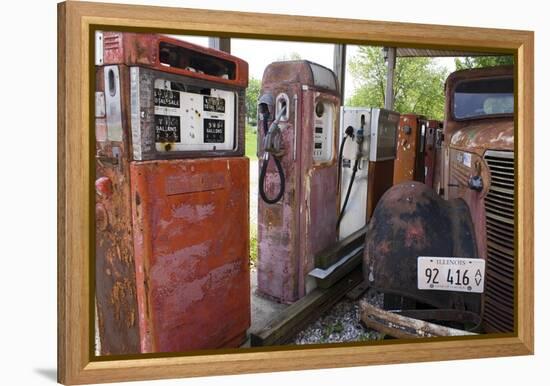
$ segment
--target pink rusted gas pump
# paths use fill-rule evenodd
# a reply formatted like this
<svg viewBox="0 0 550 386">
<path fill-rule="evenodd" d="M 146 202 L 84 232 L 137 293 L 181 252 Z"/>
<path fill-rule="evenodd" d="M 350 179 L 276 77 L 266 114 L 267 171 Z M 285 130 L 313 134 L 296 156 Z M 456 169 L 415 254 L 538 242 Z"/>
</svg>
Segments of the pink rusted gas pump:
<svg viewBox="0 0 550 386">
<path fill-rule="evenodd" d="M 338 208 L 337 175 L 337 127 L 340 98 L 335 74 L 323 66 L 307 61 L 288 61 L 271 63 L 264 72 L 259 103 L 259 147 L 260 163 L 258 221 L 258 292 L 281 302 L 288 303 L 296 301 L 315 287 L 315 280 L 307 275 L 314 267 L 314 255 L 337 241 L 336 225 Z"/>
</svg>

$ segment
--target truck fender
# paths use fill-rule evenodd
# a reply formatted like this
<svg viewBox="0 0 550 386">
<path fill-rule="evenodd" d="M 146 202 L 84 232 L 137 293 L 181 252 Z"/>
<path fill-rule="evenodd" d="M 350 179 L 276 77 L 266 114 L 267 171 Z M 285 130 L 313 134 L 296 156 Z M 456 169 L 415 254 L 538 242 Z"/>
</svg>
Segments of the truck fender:
<svg viewBox="0 0 550 386">
<path fill-rule="evenodd" d="M 382 292 L 398 295 L 439 308 L 467 309 L 479 313 L 480 303 L 480 294 L 435 290 L 417 290 L 417 258 L 421 256 L 478 258 L 474 229 L 467 205 L 462 199 L 444 200 L 425 184 L 413 181 L 409 181 L 393 186 L 382 196 L 375 209 L 367 229 L 363 261 L 363 270 L 365 279 L 368 286 Z"/>
</svg>

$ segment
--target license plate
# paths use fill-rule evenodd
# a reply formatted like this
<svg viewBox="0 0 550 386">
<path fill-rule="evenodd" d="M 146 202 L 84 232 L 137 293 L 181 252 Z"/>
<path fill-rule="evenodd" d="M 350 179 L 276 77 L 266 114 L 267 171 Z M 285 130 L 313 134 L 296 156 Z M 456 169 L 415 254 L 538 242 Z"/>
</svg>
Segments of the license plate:
<svg viewBox="0 0 550 386">
<path fill-rule="evenodd" d="M 435 290 L 454 291 L 478 293 L 483 293 L 484 288 L 485 266 L 485 260 L 481 259 L 475 259 L 451 257 L 431 257 L 419 256 L 417 263 L 417 279 L 418 289 L 423 290 Z"/>
</svg>

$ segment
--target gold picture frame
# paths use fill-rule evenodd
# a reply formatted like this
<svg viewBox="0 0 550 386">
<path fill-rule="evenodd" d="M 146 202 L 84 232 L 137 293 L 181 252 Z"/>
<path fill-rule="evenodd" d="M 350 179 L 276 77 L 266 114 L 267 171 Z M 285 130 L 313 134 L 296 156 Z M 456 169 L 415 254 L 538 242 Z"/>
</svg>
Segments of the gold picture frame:
<svg viewBox="0 0 550 386">
<path fill-rule="evenodd" d="M 533 221 L 534 191 L 534 33 L 530 31 L 476 28 L 297 16 L 270 15 L 270 23 L 266 23 L 262 14 L 176 8 L 78 2 L 69 1 L 58 4 L 58 382 L 66 384 L 77 384 L 306 369 L 505 356 L 533 354 L 534 348 L 534 225 Z M 169 33 L 358 44 L 395 45 L 413 47 L 507 53 L 515 56 L 517 103 L 515 143 L 517 173 L 516 178 L 516 333 L 467 338 L 458 338 L 385 341 L 374 344 L 360 343 L 303 347 L 254 348 L 176 356 L 146 355 L 130 358 L 96 359 L 93 353 L 93 303 L 90 259 L 94 200 L 92 175 L 93 169 L 92 114 L 90 109 L 94 90 L 90 88 L 90 69 L 93 65 L 93 32 L 99 26 L 138 31 L 155 31 Z"/>
</svg>

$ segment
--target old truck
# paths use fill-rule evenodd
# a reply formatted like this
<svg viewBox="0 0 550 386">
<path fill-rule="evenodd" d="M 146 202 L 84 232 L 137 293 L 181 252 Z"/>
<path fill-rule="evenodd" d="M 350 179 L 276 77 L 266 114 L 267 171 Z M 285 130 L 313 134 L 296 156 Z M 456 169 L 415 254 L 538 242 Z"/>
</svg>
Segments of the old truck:
<svg viewBox="0 0 550 386">
<path fill-rule="evenodd" d="M 437 137 L 439 142 L 436 159 L 440 160 L 431 186 L 415 181 L 404 182 L 391 187 L 378 203 L 368 227 L 364 257 L 364 275 L 369 286 L 385 293 L 385 308 L 396 309 L 411 308 L 425 310 L 426 318 L 460 322 L 467 328 L 483 332 L 514 332 L 514 274 L 515 270 L 514 245 L 514 188 L 515 184 L 514 139 L 514 77 L 513 66 L 496 67 L 456 71 L 448 77 L 445 88 L 446 104 L 444 125 Z"/>
</svg>

